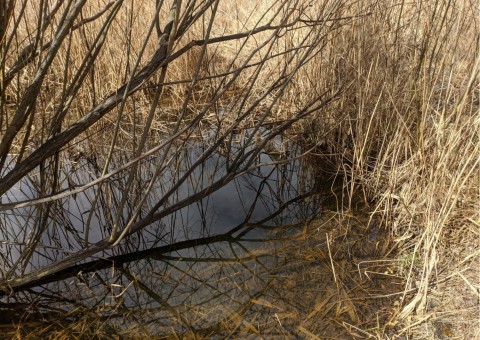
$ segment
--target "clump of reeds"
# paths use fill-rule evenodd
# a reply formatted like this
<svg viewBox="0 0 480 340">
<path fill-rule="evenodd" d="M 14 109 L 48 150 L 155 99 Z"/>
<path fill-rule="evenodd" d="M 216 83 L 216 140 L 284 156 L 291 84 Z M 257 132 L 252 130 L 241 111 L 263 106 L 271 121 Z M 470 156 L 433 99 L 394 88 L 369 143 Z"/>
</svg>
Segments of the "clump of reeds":
<svg viewBox="0 0 480 340">
<path fill-rule="evenodd" d="M 304 142 L 321 161 L 329 161 L 329 170 L 344 177 L 344 202 L 359 194 L 369 206 L 363 208 L 380 218 L 394 245 L 377 255 L 383 257 L 388 252 L 395 266 L 388 266 L 396 276 L 403 278 L 403 285 L 391 306 L 389 318 L 380 320 L 376 331 L 364 329 L 355 313 L 355 301 L 350 305 L 352 326 L 359 334 L 426 337 L 463 335 L 474 338 L 477 325 L 478 275 L 479 245 L 477 239 L 480 222 L 478 198 L 479 164 L 479 109 L 478 4 L 465 0 L 418 2 L 371 1 L 356 2 L 342 1 L 325 3 L 282 1 L 220 1 L 215 8 L 215 2 L 170 46 L 172 54 L 192 41 L 232 34 L 251 31 L 250 35 L 192 49 L 169 63 L 164 75 L 159 71 L 137 92 L 121 101 L 118 108 L 56 150 L 67 159 L 72 148 L 106 157 L 107 151 L 126 150 L 138 155 L 142 138 L 157 141 L 168 135 L 185 140 L 201 134 L 199 128 L 215 126 L 217 133 L 283 123 L 298 114 L 313 101 L 333 97 L 326 106 L 319 107 L 291 126 L 295 138 Z M 71 32 L 54 59 L 36 100 L 35 115 L 31 115 L 1 155 L 19 155 L 19 162 L 64 128 L 83 117 L 85 113 L 129 80 L 157 49 L 155 34 L 145 38 L 155 10 L 153 2 L 146 6 L 120 6 L 101 49 L 81 88 L 70 97 L 64 95 L 76 72 L 82 68 L 104 21 L 92 21 Z M 47 51 L 39 48 L 54 36 L 58 18 L 44 32 L 31 27 L 41 21 L 42 12 L 29 1 L 16 3 L 15 11 L 26 5 L 17 27 L 9 46 L 2 57 L 2 72 L 19 58 L 26 41 L 36 37 L 40 56 L 45 57 Z M 2 132 L 6 130 L 39 66 L 38 59 L 31 62 L 6 85 L 2 75 Z M 256 28 L 285 24 L 298 13 L 296 24 L 280 30 L 272 37 L 272 29 L 253 34 Z M 104 10 L 97 5 L 84 6 L 82 21 Z M 159 14 L 161 23 L 169 17 L 169 6 L 163 6 Z M 180 136 L 177 132 L 199 115 L 203 116 Z M 60 118 L 62 106 L 68 106 L 68 112 Z M 120 136 L 112 143 L 112 131 Z M 46 186 L 42 193 L 55 193 Z"/>
<path fill-rule="evenodd" d="M 318 131 L 319 154 L 332 153 L 336 155 L 339 172 L 345 175 L 346 192 L 362 191 L 373 212 L 380 213 L 394 240 L 398 274 L 405 279 L 404 292 L 390 321 L 398 326 L 396 336 L 439 337 L 457 336 L 471 338 L 478 336 L 478 295 L 479 276 L 478 265 L 480 248 L 478 243 L 479 209 L 478 183 L 479 179 L 479 94 L 478 14 L 478 6 L 467 1 L 423 3 L 387 2 L 374 4 L 369 2 L 358 3 L 349 9 L 349 14 L 368 13 L 362 18 L 358 18 L 331 42 L 331 56 L 340 55 L 343 75 L 349 79 L 350 85 L 326 115 L 321 114 L 316 118 L 328 124 L 317 123 L 315 129 L 309 128 L 310 136 Z M 324 61 L 334 64 L 334 58 Z"/>
</svg>

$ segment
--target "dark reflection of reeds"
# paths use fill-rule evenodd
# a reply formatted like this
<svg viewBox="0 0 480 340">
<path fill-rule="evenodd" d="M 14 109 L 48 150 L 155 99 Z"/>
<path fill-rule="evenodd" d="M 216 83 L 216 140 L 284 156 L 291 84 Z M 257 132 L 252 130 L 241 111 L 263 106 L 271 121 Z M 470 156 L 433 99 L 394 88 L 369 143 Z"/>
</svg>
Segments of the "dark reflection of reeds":
<svg viewBox="0 0 480 340">
<path fill-rule="evenodd" d="M 388 261 L 382 263 L 378 256 L 383 250 L 378 248 L 379 231 L 360 216 L 344 221 L 336 213 L 328 211 L 325 216 L 310 222 L 274 228 L 268 226 L 268 231 L 256 235 L 257 227 L 241 226 L 246 232 L 233 237 L 231 233 L 192 240 L 185 240 L 172 245 L 115 256 L 108 259 L 100 259 L 76 266 L 72 271 L 63 273 L 64 277 L 53 277 L 50 283 L 30 289 L 23 288 L 0 307 L 3 311 L 12 310 L 12 320 L 23 319 L 24 324 L 34 326 L 37 333 L 42 328 L 46 335 L 51 331 L 75 334 L 82 329 L 85 334 L 125 334 L 129 336 L 144 336 L 149 334 L 184 337 L 193 336 L 244 336 L 257 333 L 273 336 L 300 336 L 306 328 L 321 334 L 342 334 L 349 323 L 372 319 L 372 313 L 383 320 L 389 315 L 382 309 L 389 300 L 385 296 L 386 290 L 395 293 L 395 285 L 400 280 L 387 275 Z M 29 302 L 23 305 L 15 305 L 14 300 Z"/>
<path fill-rule="evenodd" d="M 121 249 L 104 251 L 101 257 L 152 248 L 161 245 L 167 245 L 184 240 L 225 233 L 236 227 L 257 222 L 271 215 L 270 226 L 281 225 L 295 220 L 301 221 L 315 214 L 319 207 L 311 198 L 309 204 L 285 204 L 314 190 L 314 183 L 304 180 L 305 175 L 298 160 L 291 161 L 283 160 L 279 164 L 267 165 L 276 162 L 269 156 L 263 153 L 249 171 L 228 183 L 218 191 L 203 198 L 193 200 L 175 209 L 170 209 L 201 191 L 209 188 L 212 182 L 226 174 L 226 158 L 218 154 L 207 158 L 197 169 L 191 164 L 203 151 L 196 146 L 175 155 L 173 164 L 166 168 L 149 194 L 136 218 L 140 221 L 160 200 L 169 197 L 159 211 L 166 211 L 164 218 L 148 226 L 140 233 L 133 234 L 122 243 Z M 107 238 L 111 230 L 112 216 L 120 214 L 125 224 L 135 213 L 143 194 L 133 195 L 121 213 L 114 210 L 122 194 L 125 178 L 121 173 L 106 184 L 107 188 L 98 192 L 92 188 L 72 196 L 41 206 L 34 206 L 13 210 L 1 216 L 1 239 L 9 241 L 1 244 L 4 278 L 21 275 L 59 260 L 71 253 L 81 250 L 87 245 Z M 75 164 L 67 164 L 58 179 L 62 190 L 89 182 L 99 175 L 88 161 Z M 11 202 L 37 197 L 39 188 L 33 178 L 15 187 L 5 198 Z M 143 189 L 151 178 L 150 174 L 155 168 L 155 157 L 143 163 L 135 185 Z M 175 191 L 170 190 L 179 178 L 192 168 L 194 169 Z"/>
<path fill-rule="evenodd" d="M 98 253 L 77 264 L 29 283 L 10 288 L 17 293 L 10 297 L 4 296 L 0 308 L 5 312 L 11 311 L 4 322 L 54 322 L 59 318 L 72 325 L 81 322 L 104 322 L 117 330 L 128 329 L 138 324 L 149 331 L 158 330 L 160 334 L 193 332 L 206 334 L 222 328 L 222 324 L 233 315 L 243 315 L 252 305 L 251 300 L 259 297 L 271 284 L 270 276 L 286 259 L 276 253 L 275 243 L 290 236 L 289 231 L 298 229 L 319 213 L 323 196 L 316 188 L 314 181 L 306 179 L 308 168 L 303 167 L 299 159 L 281 159 L 262 153 L 248 171 L 220 190 L 178 210 L 163 219 L 124 239 L 119 247 Z M 102 191 L 94 207 L 95 190 L 91 189 L 48 205 L 48 214 L 35 207 L 18 209 L 1 217 L 3 238 L 15 241 L 1 246 L 7 251 L 2 252 L 4 275 L 17 275 L 55 262 L 71 253 L 81 250 L 86 245 L 87 229 L 89 242 L 95 242 L 108 236 L 112 210 L 119 198 L 125 178 L 120 174 L 107 183 L 109 190 Z M 174 205 L 208 186 L 225 172 L 226 156 L 213 155 L 191 174 L 166 205 Z M 189 169 L 202 150 L 195 146 L 175 158 L 154 187 L 144 205 L 146 212 L 168 193 L 170 187 Z M 64 167 L 59 183 L 64 189 L 87 182 L 98 176 L 95 167 L 87 159 Z M 150 178 L 155 157 L 145 162 L 140 169 L 136 185 L 142 189 Z M 33 177 L 31 183 L 23 183 L 18 189 L 27 198 L 37 196 L 37 181 Z M 29 234 L 35 224 L 45 218 L 44 227 L 33 242 Z M 126 221 L 133 213 L 138 202 L 129 202 L 122 213 Z M 292 157 L 298 154 L 293 143 L 290 147 Z M 141 198 L 132 196 L 133 201 Z M 85 217 L 93 211 L 89 219 Z"/>
<path fill-rule="evenodd" d="M 21 293 L 18 297 L 24 300 L 27 296 L 36 303 L 29 306 L 39 316 L 47 320 L 51 317 L 58 317 L 57 312 L 68 322 L 74 322 L 79 316 L 74 310 L 82 310 L 84 314 L 81 319 L 87 317 L 103 320 L 108 319 L 113 325 L 117 322 L 124 324 L 127 329 L 135 324 L 135 319 L 141 320 L 142 327 L 154 327 L 168 333 L 170 329 L 180 333 L 210 328 L 222 322 L 228 310 L 241 316 L 249 307 L 252 299 L 261 295 L 269 286 L 269 276 L 276 266 L 282 263 L 282 259 L 276 257 L 274 249 L 268 246 L 251 250 L 253 242 L 243 242 L 239 240 L 222 241 L 220 236 L 216 242 L 171 252 L 166 255 L 156 254 L 154 250 L 138 254 L 121 255 L 117 263 L 112 259 L 105 264 L 105 269 L 96 268 L 96 272 L 90 272 L 87 265 L 84 272 L 77 271 L 77 275 L 63 281 L 50 284 Z M 265 239 L 258 239 L 256 243 L 265 242 Z"/>
<path fill-rule="evenodd" d="M 105 261 L 95 261 L 83 271 L 81 265 L 73 270 L 77 275 L 63 281 L 49 284 L 22 293 L 17 297 L 25 302 L 26 296 L 31 301 L 37 301 L 28 308 L 34 309 L 36 315 L 48 320 L 50 315 L 56 317 L 54 311 L 60 312 L 61 317 L 67 322 L 74 322 L 79 316 L 77 312 L 69 316 L 72 311 L 81 310 L 84 314 L 80 319 L 87 317 L 105 319 L 114 324 L 118 322 L 124 324 L 126 328 L 134 326 L 136 317 L 144 327 L 161 327 L 165 333 L 172 327 L 177 332 L 182 333 L 187 331 L 213 327 L 225 317 L 226 309 L 241 315 L 255 296 L 259 295 L 270 285 L 268 276 L 281 259 L 277 258 L 274 249 L 265 248 L 249 250 L 252 246 L 252 241 L 246 242 L 239 240 L 222 241 L 222 237 L 218 237 L 218 241 L 176 251 L 163 255 L 159 254 L 157 249 L 145 251 L 140 254 L 127 254 Z M 253 248 L 267 240 L 257 239 Z M 94 262 L 105 269 L 96 268 Z M 96 271 L 90 273 L 90 269 L 95 267 Z M 232 239 L 228 236 L 223 238 Z"/>
</svg>

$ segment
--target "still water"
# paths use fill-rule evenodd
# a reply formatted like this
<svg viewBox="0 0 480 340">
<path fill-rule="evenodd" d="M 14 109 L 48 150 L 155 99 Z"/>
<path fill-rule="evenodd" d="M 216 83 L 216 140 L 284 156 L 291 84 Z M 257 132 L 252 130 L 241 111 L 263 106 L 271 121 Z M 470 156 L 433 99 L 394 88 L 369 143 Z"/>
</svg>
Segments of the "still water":
<svg viewBox="0 0 480 340">
<path fill-rule="evenodd" d="M 16 318 L 47 318 L 58 313 L 70 313 L 68 322 L 89 318 L 109 327 L 142 333 L 169 334 L 185 334 L 192 331 L 213 335 L 228 319 L 245 314 L 251 301 L 260 297 L 269 284 L 269 278 L 284 265 L 285 258 L 276 255 L 277 240 L 283 240 L 301 229 L 321 212 L 322 193 L 318 191 L 319 183 L 302 158 L 295 158 L 300 152 L 295 144 L 289 143 L 287 153 L 261 153 L 249 169 L 216 191 L 177 210 L 126 238 L 118 247 L 98 253 L 41 285 L 0 300 L 0 313 L 6 321 Z M 126 181 L 126 174 L 120 173 L 97 192 L 95 187 L 57 201 L 50 206 L 48 214 L 34 206 L 7 211 L 0 216 L 0 254 L 1 276 L 19 276 L 41 268 L 108 237 Z M 171 191 L 176 182 L 187 174 L 187 178 L 165 202 L 165 209 L 190 197 L 223 176 L 228 166 L 228 159 L 220 153 L 213 154 L 191 172 L 192 165 L 205 152 L 201 146 L 193 144 L 167 163 L 144 204 L 139 219 Z M 100 167 L 95 158 L 81 157 L 65 164 L 59 179 L 60 190 L 88 183 L 99 176 Z M 140 165 L 137 177 L 138 191 L 132 190 L 132 195 L 121 212 L 121 219 L 128 220 L 142 195 L 142 188 L 157 169 L 158 159 L 154 154 Z M 2 204 L 39 198 L 40 178 L 34 175 L 9 191 L 2 199 Z M 10 307 L 17 302 L 30 305 L 20 312 Z M 32 250 L 27 257 L 23 256 L 28 245 Z"/>
</svg>

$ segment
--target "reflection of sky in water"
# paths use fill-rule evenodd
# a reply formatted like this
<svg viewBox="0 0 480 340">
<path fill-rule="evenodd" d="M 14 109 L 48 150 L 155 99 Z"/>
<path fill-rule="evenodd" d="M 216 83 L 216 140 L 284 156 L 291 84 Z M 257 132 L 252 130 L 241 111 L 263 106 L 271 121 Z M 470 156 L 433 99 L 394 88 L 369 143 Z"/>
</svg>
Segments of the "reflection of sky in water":
<svg viewBox="0 0 480 340">
<path fill-rule="evenodd" d="M 203 199 L 179 210 L 146 228 L 139 234 L 135 234 L 123 242 L 123 246 L 96 256 L 106 256 L 139 250 L 205 236 L 224 233 L 243 223 L 255 223 L 273 214 L 285 202 L 312 189 L 312 183 L 307 182 L 302 174 L 300 161 L 295 161 L 277 166 L 265 165 L 254 168 Z M 27 272 L 50 263 L 84 247 L 85 243 L 85 232 L 89 215 L 95 195 L 95 188 L 90 188 L 85 191 L 58 201 L 51 205 L 48 221 L 44 219 L 37 208 L 30 207 L 8 211 L 0 216 L 0 250 L 2 254 L 2 266 L 7 270 L 17 261 L 24 246 L 33 235 L 32 231 L 42 226 L 44 230 L 32 256 Z M 90 222 L 89 241 L 96 242 L 109 236 L 109 214 L 115 215 L 115 208 L 120 200 L 123 187 L 128 176 L 123 172 L 103 188 L 97 208 L 93 209 Z M 227 161 L 223 156 L 217 154 L 210 157 L 193 171 L 188 178 L 169 199 L 165 206 L 174 204 L 206 187 L 226 173 Z M 162 198 L 201 155 L 203 151 L 200 147 L 190 147 L 179 156 L 175 157 L 156 182 L 143 208 L 142 216 Z M 89 160 L 83 159 L 77 163 L 64 167 L 60 180 L 62 189 L 87 183 L 99 176 Z M 307 219 L 318 210 L 319 204 L 313 200 L 309 205 L 300 202 L 290 205 L 265 224 L 271 226 L 298 223 Z M 19 201 L 38 197 L 37 183 L 32 180 L 24 180 L 6 193 L 2 198 L 3 203 Z M 157 158 L 153 157 L 141 164 L 140 180 L 143 187 L 155 171 Z M 135 204 L 131 203 L 123 210 L 124 223 L 133 212 Z M 274 162 L 271 157 L 264 153 L 258 157 L 257 164 Z M 257 237 L 265 234 L 265 229 L 258 229 L 250 232 L 249 237 Z M 109 206 L 112 210 L 99 207 Z M 250 212 L 250 219 L 246 219 Z"/>
<path fill-rule="evenodd" d="M 154 329 L 165 326 L 168 335 L 176 324 L 175 331 L 185 331 L 185 325 L 178 321 L 178 312 L 201 328 L 225 316 L 224 305 L 235 311 L 266 286 L 271 274 L 283 259 L 276 257 L 273 239 L 287 235 L 278 234 L 274 227 L 305 222 L 319 212 L 321 197 L 314 196 L 285 205 L 289 201 L 313 189 L 312 174 L 306 174 L 299 160 L 280 165 L 264 165 L 253 168 L 210 195 L 171 214 L 124 240 L 119 248 L 97 254 L 86 261 L 114 255 L 127 254 L 188 240 L 225 233 L 240 225 L 245 225 L 229 239 L 159 254 L 152 253 L 134 261 L 128 261 L 114 267 L 76 275 L 65 280 L 50 283 L 33 289 L 32 293 L 45 311 L 51 308 L 74 309 L 82 306 L 91 309 L 100 308 L 99 315 L 119 315 L 126 311 Z M 43 223 L 45 227 L 26 272 L 53 262 L 84 247 L 87 221 L 95 194 L 95 187 L 51 204 L 50 218 L 44 222 L 40 217 L 38 208 L 32 207 L 13 210 L 0 215 L 1 265 L 7 272 L 19 257 L 33 230 Z M 169 199 L 165 206 L 170 206 L 205 188 L 225 174 L 227 163 L 225 157 L 215 154 L 199 166 Z M 109 213 L 114 214 L 128 176 L 122 172 L 103 189 L 98 201 L 105 207 L 111 201 L 110 210 L 95 208 L 90 223 L 90 243 L 109 237 Z M 142 211 L 142 216 L 163 197 L 200 156 L 203 150 L 192 146 L 180 157 L 176 156 L 155 183 Z M 60 180 L 62 189 L 87 183 L 97 177 L 98 173 L 88 160 L 82 159 L 76 164 L 71 164 L 64 169 Z M 2 197 L 3 203 L 19 201 L 38 197 L 36 184 L 25 180 Z M 140 185 L 145 185 L 155 171 L 158 159 L 153 157 L 141 164 Z M 278 159 L 265 153 L 258 156 L 257 164 L 273 162 Z M 121 214 L 126 222 L 132 213 L 135 204 L 130 201 Z M 260 249 L 268 249 L 267 253 L 259 254 Z M 127 320 L 121 316 L 122 325 Z M 260 221 L 262 225 L 251 227 Z M 197 316 L 197 311 L 201 311 L 201 317 Z"/>
</svg>

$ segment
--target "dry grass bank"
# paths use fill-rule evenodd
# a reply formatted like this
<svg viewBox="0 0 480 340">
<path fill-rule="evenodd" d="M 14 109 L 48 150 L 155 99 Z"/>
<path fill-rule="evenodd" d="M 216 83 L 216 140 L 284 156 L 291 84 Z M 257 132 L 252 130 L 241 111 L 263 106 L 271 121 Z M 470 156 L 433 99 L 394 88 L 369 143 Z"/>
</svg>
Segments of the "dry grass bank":
<svg viewBox="0 0 480 340">
<path fill-rule="evenodd" d="M 322 133 L 324 119 L 321 113 L 310 126 L 312 136 L 319 130 L 320 153 L 335 153 L 339 173 L 345 174 L 345 192 L 360 190 L 370 205 L 371 211 L 381 215 L 384 227 L 391 232 L 396 263 L 395 274 L 405 279 L 403 293 L 397 301 L 390 322 L 397 329 L 392 338 L 479 338 L 479 221 L 479 176 L 480 146 L 479 85 L 478 4 L 466 1 L 447 1 L 412 3 L 362 2 L 351 10 L 371 11 L 371 15 L 357 20 L 332 42 L 332 48 L 341 58 L 345 76 L 351 80 L 351 85 L 331 110 L 334 116 L 332 132 L 326 138 Z"/>
<path fill-rule="evenodd" d="M 339 1 L 290 3 L 303 8 L 303 19 L 291 30 L 286 30 L 272 43 L 259 48 L 271 31 L 210 46 L 199 65 L 200 49 L 192 49 L 171 63 L 164 80 L 158 75 L 149 79 L 149 85 L 128 99 L 120 131 L 124 150 L 134 149 L 146 124 L 154 84 L 159 81 L 166 83 L 151 130 L 160 135 L 169 133 L 182 106 L 192 77 L 200 78 L 186 110 L 193 116 L 204 108 L 222 85 L 248 59 L 248 66 L 200 123 L 200 127 L 219 123 L 226 128 L 252 105 L 261 117 L 268 108 L 267 121 L 284 121 L 312 99 L 323 95 L 326 89 L 338 84 L 340 91 L 335 101 L 294 125 L 292 135 L 311 149 L 321 168 L 324 162 L 344 179 L 344 204 L 359 194 L 367 204 L 362 210 L 370 213 L 374 222 L 380 224 L 389 247 L 376 244 L 378 259 L 369 258 L 370 264 L 382 266 L 386 257 L 390 263 L 382 270 L 403 283 L 393 291 L 389 287 L 384 295 L 395 294 L 382 309 L 382 317 L 366 311 L 360 318 L 358 309 L 379 307 L 368 301 L 368 291 L 362 290 L 362 298 L 342 297 L 343 306 L 321 299 L 307 314 L 298 312 L 297 318 L 309 321 L 300 325 L 307 336 L 320 335 L 329 327 L 330 334 L 338 328 L 343 336 L 389 338 L 475 338 L 480 336 L 479 313 L 480 259 L 479 228 L 480 224 L 479 185 L 480 140 L 479 92 L 479 4 L 467 0 L 406 2 L 368 0 L 359 2 Z M 63 124 L 68 124 L 82 117 L 86 110 L 126 82 L 140 53 L 150 56 L 155 50 L 155 39 L 147 39 L 143 51 L 144 37 L 151 20 L 152 5 L 124 6 L 98 58 L 82 89 L 75 97 Z M 50 70 L 66 70 L 66 63 L 72 67 L 68 73 L 49 73 L 37 105 L 37 125 L 29 144 L 41 143 L 50 137 L 42 124 L 54 118 L 55 101 L 80 65 L 97 31 L 94 24 L 72 34 L 71 45 L 66 44 Z M 266 24 L 278 9 L 273 1 L 221 1 L 211 32 L 212 38 L 247 31 Z M 71 143 L 91 151 L 108 148 L 118 112 L 112 112 Z M 289 74 L 303 56 L 295 51 L 304 51 L 319 27 L 312 28 L 308 19 L 320 10 L 329 15 L 322 41 L 294 73 Z M 15 86 L 7 88 L 8 103 L 15 103 L 32 79 L 36 65 L 32 64 L 13 80 Z M 173 51 L 194 39 L 202 39 L 208 24 L 208 12 L 173 46 Z M 18 51 L 32 33 L 28 26 L 36 17 L 33 8 L 18 28 Z M 381 295 L 381 283 L 362 279 L 361 284 L 345 273 L 346 287 L 374 287 L 377 300 Z M 280 91 L 273 85 L 282 73 L 293 80 Z M 299 257 L 324 256 L 313 247 Z M 237 116 L 218 118 L 219 107 L 226 112 L 234 112 Z M 251 115 L 241 126 L 255 125 L 258 116 Z M 336 308 L 336 315 L 318 310 L 330 304 Z M 339 222 L 348 219 L 352 211 L 340 210 Z M 99 8 L 87 8 L 83 16 L 95 15 Z M 339 298 L 345 291 L 333 276 Z M 332 314 L 341 319 L 345 313 L 345 320 L 333 326 Z M 347 267 L 364 260 L 352 257 Z M 20 132 L 17 139 L 19 149 L 25 134 Z M 258 104 L 254 104 L 266 91 L 270 91 Z M 45 40 L 54 32 L 46 31 Z M 279 10 L 288 13 L 288 5 Z M 11 50 L 11 59 L 19 53 Z M 309 272 L 308 280 L 316 279 Z"/>
</svg>

